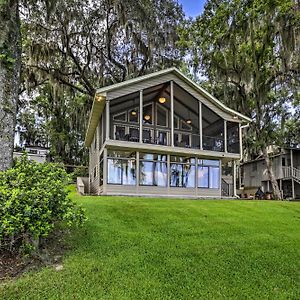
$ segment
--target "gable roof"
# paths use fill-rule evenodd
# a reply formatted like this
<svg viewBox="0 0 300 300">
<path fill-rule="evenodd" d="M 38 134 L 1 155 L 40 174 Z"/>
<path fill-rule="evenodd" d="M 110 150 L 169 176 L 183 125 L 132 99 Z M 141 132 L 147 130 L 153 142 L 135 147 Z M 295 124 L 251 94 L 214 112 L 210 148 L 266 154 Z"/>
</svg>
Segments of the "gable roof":
<svg viewBox="0 0 300 300">
<path fill-rule="evenodd" d="M 185 75 L 176 68 L 170 68 L 142 76 L 141 76 L 108 86 L 96 90 L 95 97 L 93 103 L 92 109 L 90 115 L 85 141 L 85 145 L 88 146 L 91 144 L 95 130 L 98 124 L 100 114 L 102 113 L 105 103 L 107 93 L 132 85 L 167 74 L 172 73 L 193 88 L 210 101 L 222 110 L 234 116 L 239 117 L 242 121 L 247 122 L 253 121 L 248 117 L 228 107 L 214 97 L 200 86 Z"/>
</svg>

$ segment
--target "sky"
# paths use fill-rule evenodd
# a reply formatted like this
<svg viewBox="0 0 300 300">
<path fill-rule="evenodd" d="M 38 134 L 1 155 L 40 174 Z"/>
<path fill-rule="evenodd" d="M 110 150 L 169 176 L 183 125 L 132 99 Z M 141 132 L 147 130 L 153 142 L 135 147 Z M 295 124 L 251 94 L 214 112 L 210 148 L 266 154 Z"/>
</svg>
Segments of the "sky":
<svg viewBox="0 0 300 300">
<path fill-rule="evenodd" d="M 204 5 L 206 1 L 204 0 L 178 0 L 179 3 L 182 4 L 184 12 L 185 12 L 188 17 L 195 17 L 199 15 L 203 10 Z"/>
</svg>

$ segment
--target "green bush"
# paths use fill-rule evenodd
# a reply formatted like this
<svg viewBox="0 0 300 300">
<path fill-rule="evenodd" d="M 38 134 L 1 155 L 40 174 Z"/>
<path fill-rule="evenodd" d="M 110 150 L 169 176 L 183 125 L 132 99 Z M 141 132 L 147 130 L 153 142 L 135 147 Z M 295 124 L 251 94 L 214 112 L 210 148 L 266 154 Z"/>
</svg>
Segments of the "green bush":
<svg viewBox="0 0 300 300">
<path fill-rule="evenodd" d="M 4 172 L 0 172 L 0 250 L 10 251 L 31 250 L 37 250 L 40 241 L 51 233 L 57 224 L 63 223 L 69 226 L 82 224 L 85 219 L 84 210 L 67 197 L 66 186 L 70 179 L 68 175 L 63 168 L 58 165 L 51 163 L 40 164 L 28 160 L 25 154 L 21 159 L 17 161 L 14 167 Z"/>
<path fill-rule="evenodd" d="M 73 172 L 71 176 L 72 176 L 73 181 L 76 182 L 78 176 L 79 177 L 88 177 L 88 168 L 82 167 L 76 167 Z"/>
</svg>

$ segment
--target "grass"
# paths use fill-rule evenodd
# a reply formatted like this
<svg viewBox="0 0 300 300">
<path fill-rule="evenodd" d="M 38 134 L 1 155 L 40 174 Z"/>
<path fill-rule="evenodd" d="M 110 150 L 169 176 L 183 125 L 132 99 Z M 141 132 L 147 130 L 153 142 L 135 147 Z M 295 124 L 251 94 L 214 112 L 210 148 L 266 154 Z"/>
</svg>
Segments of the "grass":
<svg viewBox="0 0 300 300">
<path fill-rule="evenodd" d="M 14 281 L 6 282 L 0 286 L 0 299 L 7 299 L 187 299 L 300 299 L 300 203 L 261 201 L 240 201 L 151 199 L 124 197 L 82 197 L 73 192 L 70 196 L 86 208 L 89 219 L 84 228 L 74 231 L 67 241 L 73 246 L 66 254 L 63 261 L 64 269 L 58 272 L 49 267 L 37 272 L 29 273 Z"/>
</svg>

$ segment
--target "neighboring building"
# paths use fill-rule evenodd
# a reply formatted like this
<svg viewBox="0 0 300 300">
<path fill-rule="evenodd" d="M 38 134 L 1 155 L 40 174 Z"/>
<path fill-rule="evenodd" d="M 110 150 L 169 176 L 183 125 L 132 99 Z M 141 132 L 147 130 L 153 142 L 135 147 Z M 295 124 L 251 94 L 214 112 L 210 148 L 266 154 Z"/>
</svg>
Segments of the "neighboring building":
<svg viewBox="0 0 300 300">
<path fill-rule="evenodd" d="M 235 162 L 241 160 L 241 123 L 249 123 L 251 119 L 227 107 L 176 69 L 172 68 L 133 79 L 97 90 L 94 100 L 87 131 L 85 143 L 89 150 L 89 190 L 91 194 L 108 195 L 149 195 L 191 197 L 197 198 L 204 197 L 213 197 L 220 198 L 222 191 L 222 165 L 230 161 L 234 167 Z M 230 191 L 230 196 L 234 196 L 236 191 L 234 186 Z"/>
<path fill-rule="evenodd" d="M 283 198 L 300 199 L 300 147 L 294 146 L 290 147 L 274 149 L 270 149 L 270 156 L 272 160 L 272 168 L 282 194 Z M 241 184 L 244 188 L 240 191 L 243 198 L 246 197 L 253 196 L 260 186 L 264 193 L 272 193 L 272 186 L 268 174 L 265 161 L 262 157 L 258 159 L 246 162 L 241 165 Z"/>
<path fill-rule="evenodd" d="M 25 146 L 24 150 L 21 149 L 13 152 L 13 156 L 14 158 L 18 158 L 22 156 L 24 152 L 26 152 L 29 160 L 35 161 L 39 163 L 43 163 L 47 161 L 48 156 L 49 152 L 49 148 L 47 148 L 39 146 Z"/>
</svg>

